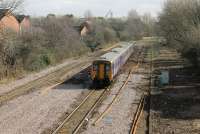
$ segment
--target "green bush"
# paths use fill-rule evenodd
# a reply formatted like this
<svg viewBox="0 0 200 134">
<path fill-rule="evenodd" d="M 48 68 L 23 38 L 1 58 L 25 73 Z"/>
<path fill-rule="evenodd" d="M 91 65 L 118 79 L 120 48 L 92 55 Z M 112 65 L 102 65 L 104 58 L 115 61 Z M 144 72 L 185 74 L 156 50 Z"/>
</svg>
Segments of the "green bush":
<svg viewBox="0 0 200 134">
<path fill-rule="evenodd" d="M 37 71 L 42 69 L 54 63 L 55 63 L 54 56 L 49 52 L 44 53 L 46 52 L 39 54 L 33 54 L 29 55 L 28 59 L 25 65 L 25 69 L 29 71 Z"/>
</svg>

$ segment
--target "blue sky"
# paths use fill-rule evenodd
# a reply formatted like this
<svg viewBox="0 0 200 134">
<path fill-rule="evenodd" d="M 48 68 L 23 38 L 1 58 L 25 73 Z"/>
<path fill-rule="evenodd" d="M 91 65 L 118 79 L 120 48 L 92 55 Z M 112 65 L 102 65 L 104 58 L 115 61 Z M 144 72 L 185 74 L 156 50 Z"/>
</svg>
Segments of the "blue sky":
<svg viewBox="0 0 200 134">
<path fill-rule="evenodd" d="M 140 14 L 142 14 L 146 12 L 150 12 L 153 16 L 157 16 L 157 14 L 161 11 L 163 3 L 166 0 L 23 0 L 25 1 L 24 6 L 24 13 L 34 16 L 43 16 L 49 13 L 52 13 L 60 15 L 65 14 L 73 14 L 77 16 L 83 16 L 83 15 L 86 10 L 90 10 L 94 16 L 105 16 L 106 13 L 111 9 L 114 14 L 114 16 L 126 16 L 128 12 L 132 9 L 136 9 Z"/>
</svg>

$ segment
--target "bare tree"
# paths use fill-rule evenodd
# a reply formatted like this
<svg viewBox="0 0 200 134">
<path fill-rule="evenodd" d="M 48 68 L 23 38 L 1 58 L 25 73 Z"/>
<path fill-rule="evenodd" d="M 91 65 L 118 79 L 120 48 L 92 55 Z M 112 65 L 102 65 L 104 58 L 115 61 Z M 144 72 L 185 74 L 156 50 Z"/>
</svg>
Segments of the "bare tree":
<svg viewBox="0 0 200 134">
<path fill-rule="evenodd" d="M 91 20 L 92 16 L 92 12 L 90 10 L 86 10 L 84 14 L 84 16 L 87 20 Z"/>
<path fill-rule="evenodd" d="M 159 19 L 159 24 L 164 36 L 165 36 L 168 41 L 168 44 L 171 46 L 176 47 L 176 49 L 180 50 L 185 56 L 190 58 L 195 64 L 198 63 L 198 58 L 200 47 L 200 19 L 200 0 L 169 0 L 165 3 L 163 11 L 160 16 Z"/>
<path fill-rule="evenodd" d="M 24 0 L 0 0 L 0 8 L 3 9 L 8 9 L 10 13 L 13 13 L 15 11 L 19 10 L 19 9 L 22 5 L 24 2 Z"/>
<path fill-rule="evenodd" d="M 2 33 L 2 28 L 0 28 L 1 31 L 0 36 L 0 74 L 3 78 L 3 76 L 9 76 L 11 73 L 16 71 L 17 61 L 17 55 L 18 51 L 16 43 L 17 39 L 17 35 L 11 31 L 7 30 L 3 32 Z M 1 16 L 5 15 L 5 8 L 6 10 L 6 15 L 9 15 L 10 14 L 18 10 L 21 5 L 22 5 L 23 1 L 21 0 L 0 0 L 0 9 L 2 9 L 3 13 L 1 11 L 0 16 Z M 1 80 L 1 76 L 0 78 Z"/>
<path fill-rule="evenodd" d="M 143 24 L 140 17 L 137 12 L 136 10 L 131 10 L 128 14 L 128 16 L 124 31 L 120 34 L 122 34 L 122 39 L 125 40 L 133 40 L 140 39 L 142 37 L 143 31 Z"/>
<path fill-rule="evenodd" d="M 129 11 L 128 14 L 128 19 L 139 19 L 140 18 L 137 11 L 133 9 Z"/>
<path fill-rule="evenodd" d="M 155 24 L 156 26 L 156 19 L 152 17 L 150 13 L 145 13 L 142 17 L 141 19 L 144 24 L 144 36 L 151 36 L 155 35 L 155 31 L 156 27 Z"/>
</svg>

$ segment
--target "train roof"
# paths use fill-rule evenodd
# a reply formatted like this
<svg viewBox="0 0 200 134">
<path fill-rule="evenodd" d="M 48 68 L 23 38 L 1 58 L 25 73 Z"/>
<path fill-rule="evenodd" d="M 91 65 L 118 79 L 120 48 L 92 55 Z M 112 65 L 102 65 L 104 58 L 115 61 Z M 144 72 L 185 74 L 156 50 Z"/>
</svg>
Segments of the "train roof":
<svg viewBox="0 0 200 134">
<path fill-rule="evenodd" d="M 119 47 L 112 49 L 111 52 L 109 52 L 101 56 L 98 60 L 99 61 L 109 61 L 113 62 L 114 61 L 127 50 L 134 44 L 126 42 L 122 42 L 118 44 Z"/>
</svg>

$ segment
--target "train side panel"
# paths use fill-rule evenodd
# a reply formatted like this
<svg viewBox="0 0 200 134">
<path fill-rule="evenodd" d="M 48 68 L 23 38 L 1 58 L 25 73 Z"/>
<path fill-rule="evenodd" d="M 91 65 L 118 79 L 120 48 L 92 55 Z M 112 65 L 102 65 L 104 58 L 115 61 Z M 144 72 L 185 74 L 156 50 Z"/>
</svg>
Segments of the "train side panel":
<svg viewBox="0 0 200 134">
<path fill-rule="evenodd" d="M 131 45 L 123 54 L 114 61 L 113 62 L 113 77 L 115 77 L 119 71 L 122 66 L 126 63 L 128 59 L 131 55 L 133 52 L 133 45 Z"/>
</svg>

